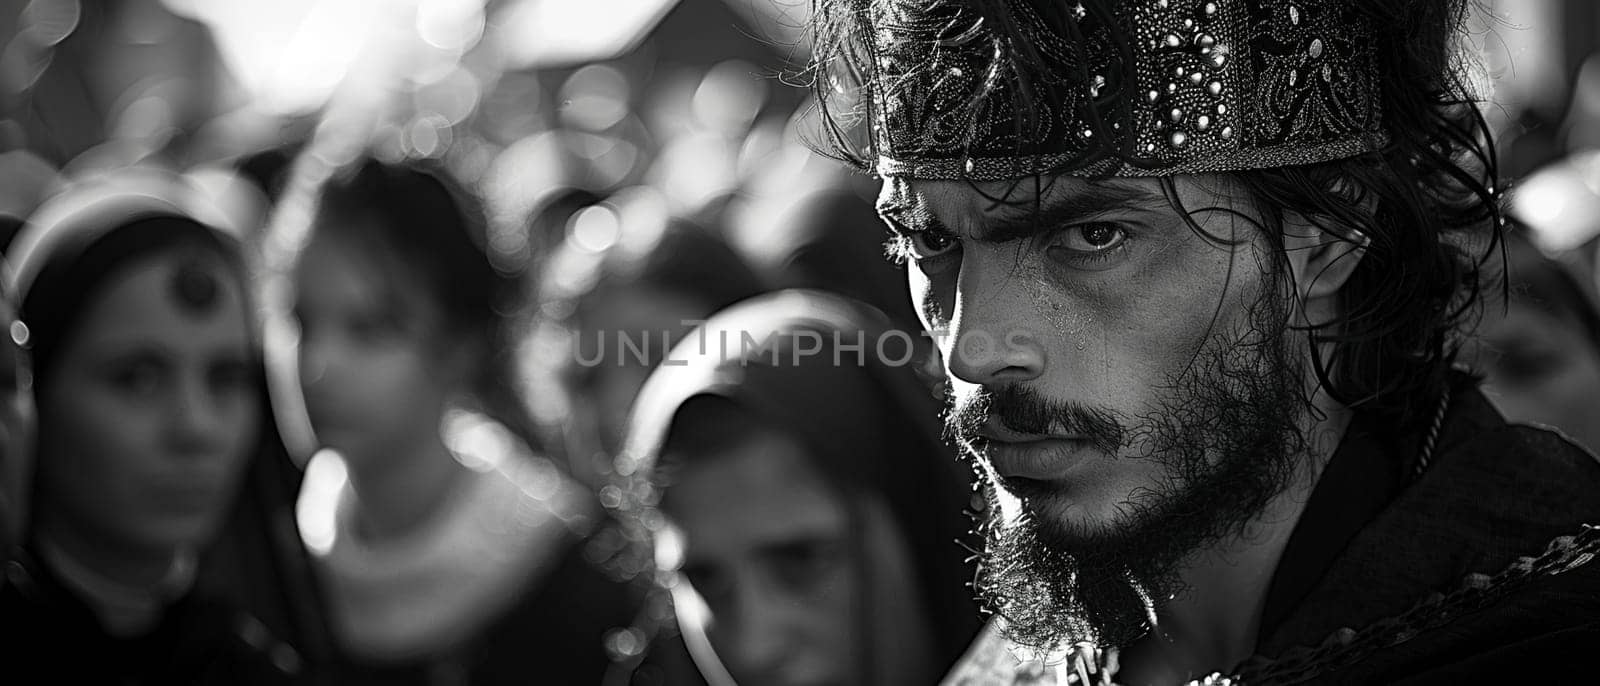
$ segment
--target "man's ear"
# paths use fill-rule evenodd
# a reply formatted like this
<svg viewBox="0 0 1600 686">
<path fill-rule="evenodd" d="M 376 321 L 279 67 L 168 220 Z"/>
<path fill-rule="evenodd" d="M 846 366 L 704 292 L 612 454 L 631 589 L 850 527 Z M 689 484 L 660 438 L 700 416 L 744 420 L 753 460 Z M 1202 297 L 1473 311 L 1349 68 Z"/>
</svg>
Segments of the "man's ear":
<svg viewBox="0 0 1600 686">
<path fill-rule="evenodd" d="M 1342 288 L 1361 261 L 1371 239 L 1355 227 L 1337 226 L 1317 223 L 1293 212 L 1285 214 L 1283 228 L 1284 245 L 1297 296 L 1306 307 L 1308 316 L 1332 305 L 1333 298 Z M 1318 321 L 1322 317 L 1312 317 L 1312 321 Z"/>
</svg>

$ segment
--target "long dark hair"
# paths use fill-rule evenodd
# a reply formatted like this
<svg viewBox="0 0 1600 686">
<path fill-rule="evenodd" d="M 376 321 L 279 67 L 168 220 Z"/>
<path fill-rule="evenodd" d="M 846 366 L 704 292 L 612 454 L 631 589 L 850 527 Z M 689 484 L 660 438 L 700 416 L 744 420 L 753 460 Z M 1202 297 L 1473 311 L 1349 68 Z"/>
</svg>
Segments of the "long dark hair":
<svg viewBox="0 0 1600 686">
<path fill-rule="evenodd" d="M 1431 412 L 1446 386 L 1446 374 L 1497 270 L 1486 269 L 1504 225 L 1498 170 L 1490 129 L 1480 113 L 1472 75 L 1456 47 L 1472 0 L 1354 1 L 1351 8 L 1372 25 L 1380 109 L 1388 142 L 1376 151 L 1332 162 L 1234 172 L 1261 212 L 1263 229 L 1282 259 L 1282 225 L 1287 212 L 1301 215 L 1339 240 L 1359 241 L 1352 229 L 1370 240 L 1357 267 L 1340 290 L 1341 315 L 1334 320 L 1313 324 L 1310 331 L 1315 372 L 1332 397 L 1350 406 L 1365 409 L 1393 427 L 1409 427 Z M 1117 19 L 1113 0 L 1083 0 L 1077 3 L 1039 0 L 896 0 L 920 17 L 960 17 L 945 26 L 982 26 L 995 73 L 966 99 L 975 117 L 987 111 L 1013 112 L 1019 154 L 1030 154 L 1028 132 L 1040 129 L 1035 103 L 1070 102 L 1069 89 L 1084 89 L 1090 74 L 1060 74 L 1029 40 L 1020 12 L 1066 41 L 1078 64 L 1090 64 L 1087 53 L 1098 48 L 1114 53 L 1105 84 L 1078 119 L 1093 134 L 1081 154 L 1060 166 L 1036 170 L 1039 176 L 1094 166 L 1110 159 L 1140 165 L 1119 125 L 1130 120 L 1135 86 L 1134 34 Z M 812 22 L 813 58 L 806 76 L 817 96 L 820 129 L 813 143 L 820 151 L 872 174 L 873 93 L 887 85 L 878 82 L 870 0 L 815 0 Z M 1084 40 L 1084 30 L 1071 15 L 1077 6 L 1090 23 L 1104 24 L 1104 39 Z M 988 100 L 1002 85 L 1010 106 L 996 109 Z M 1168 197 L 1183 215 L 1171 177 L 1163 177 Z M 1329 356 L 1319 354 L 1319 343 L 1333 343 Z"/>
</svg>

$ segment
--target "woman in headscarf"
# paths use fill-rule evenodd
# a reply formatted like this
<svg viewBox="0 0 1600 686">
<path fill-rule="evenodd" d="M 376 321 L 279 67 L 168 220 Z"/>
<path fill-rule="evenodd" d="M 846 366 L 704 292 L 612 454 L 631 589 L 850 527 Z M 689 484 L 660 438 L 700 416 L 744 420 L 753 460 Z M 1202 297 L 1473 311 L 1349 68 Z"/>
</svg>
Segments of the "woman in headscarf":
<svg viewBox="0 0 1600 686">
<path fill-rule="evenodd" d="M 632 495 L 620 508 L 656 535 L 656 558 L 667 576 L 683 637 L 702 672 L 713 684 L 931 684 L 958 658 L 980 622 L 958 541 L 965 534 L 970 493 L 964 470 L 939 439 L 938 392 L 918 380 L 911 338 L 871 307 L 817 291 L 785 291 L 748 300 L 716 315 L 684 340 L 649 379 L 636 402 L 617 472 L 639 476 L 622 490 Z"/>
<path fill-rule="evenodd" d="M 425 162 L 386 163 L 364 158 L 331 177 L 319 188 L 308 241 L 289 270 L 300 337 L 297 351 L 298 386 L 321 452 L 308 465 L 298 507 L 303 538 L 326 590 L 335 637 L 343 652 L 341 682 L 593 684 L 606 667 L 605 633 L 632 620 L 634 598 L 577 554 L 601 512 L 593 494 L 538 449 L 504 373 L 506 331 L 521 292 L 516 275 L 497 272 L 484 249 L 484 220 L 477 199 Z"/>
<path fill-rule="evenodd" d="M 252 460 L 270 453 L 278 438 L 267 410 L 240 243 L 219 216 L 208 212 L 193 189 L 172 176 L 129 171 L 71 189 L 39 209 L 7 250 L 14 272 L 8 287 L 19 299 L 31 349 L 38 414 L 38 439 L 26 541 L 7 568 L 0 603 L 8 671 L 49 675 L 63 683 L 278 683 L 297 677 L 303 665 L 299 655 L 252 616 L 197 589 L 198 560 L 223 529 Z M 82 658 L 61 660 L 62 650 Z"/>
</svg>

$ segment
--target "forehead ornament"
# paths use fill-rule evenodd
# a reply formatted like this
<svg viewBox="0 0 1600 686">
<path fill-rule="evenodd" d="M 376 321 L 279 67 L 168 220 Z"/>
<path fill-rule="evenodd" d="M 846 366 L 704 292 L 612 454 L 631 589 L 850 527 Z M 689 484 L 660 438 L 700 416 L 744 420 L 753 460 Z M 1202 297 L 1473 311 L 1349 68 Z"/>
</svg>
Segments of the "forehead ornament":
<svg viewBox="0 0 1600 686">
<path fill-rule="evenodd" d="M 220 299 L 220 281 L 213 268 L 194 256 L 189 256 L 181 259 L 171 272 L 169 284 L 169 293 L 182 310 L 193 315 L 208 314 L 216 310 Z"/>
</svg>

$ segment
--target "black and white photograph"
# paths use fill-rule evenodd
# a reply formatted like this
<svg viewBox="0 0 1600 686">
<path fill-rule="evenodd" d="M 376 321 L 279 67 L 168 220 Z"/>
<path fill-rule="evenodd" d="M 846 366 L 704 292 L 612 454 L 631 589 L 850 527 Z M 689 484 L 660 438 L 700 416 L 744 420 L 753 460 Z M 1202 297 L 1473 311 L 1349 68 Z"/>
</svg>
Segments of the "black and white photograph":
<svg viewBox="0 0 1600 686">
<path fill-rule="evenodd" d="M 1600 9 L 1591 0 L 0 0 L 0 684 L 23 686 L 1428 686 L 1600 683 Z"/>
</svg>

